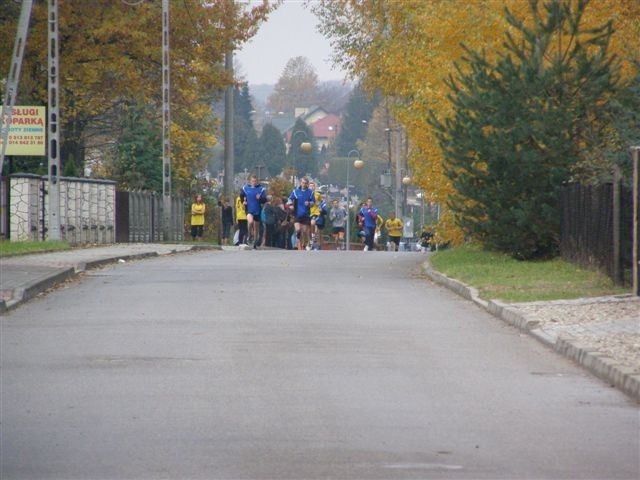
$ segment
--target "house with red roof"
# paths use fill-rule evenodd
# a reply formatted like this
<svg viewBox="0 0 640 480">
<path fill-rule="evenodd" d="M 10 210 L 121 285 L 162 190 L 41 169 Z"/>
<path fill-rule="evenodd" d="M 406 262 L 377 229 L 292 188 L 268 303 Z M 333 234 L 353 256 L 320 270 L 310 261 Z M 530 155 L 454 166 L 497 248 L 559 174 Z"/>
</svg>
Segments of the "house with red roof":
<svg viewBox="0 0 640 480">
<path fill-rule="evenodd" d="M 337 136 L 340 130 L 341 124 L 341 119 L 338 115 L 328 112 L 321 107 L 314 106 L 307 108 L 296 108 L 296 118 L 301 118 L 310 128 L 317 147 L 321 151 L 323 147 L 327 148 L 334 143 Z M 293 124 L 285 132 L 284 137 L 287 144 L 289 144 L 292 133 Z"/>
</svg>

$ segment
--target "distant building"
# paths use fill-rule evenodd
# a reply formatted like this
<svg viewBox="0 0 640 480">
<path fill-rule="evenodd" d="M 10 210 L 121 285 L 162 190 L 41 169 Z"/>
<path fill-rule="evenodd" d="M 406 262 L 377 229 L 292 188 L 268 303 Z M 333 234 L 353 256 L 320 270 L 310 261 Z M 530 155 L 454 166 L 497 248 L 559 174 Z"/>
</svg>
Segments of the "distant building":
<svg viewBox="0 0 640 480">
<path fill-rule="evenodd" d="M 340 117 L 334 114 L 327 114 L 327 115 L 308 125 L 310 126 L 318 148 L 320 150 L 324 147 L 329 148 L 330 145 L 334 143 L 339 131 L 341 125 L 341 121 Z"/>
<path fill-rule="evenodd" d="M 275 114 L 270 114 L 268 111 L 265 118 L 267 124 L 269 123 L 276 127 L 282 134 L 292 128 L 295 122 L 295 118 L 290 114 L 286 114 L 282 112 Z"/>
<path fill-rule="evenodd" d="M 329 147 L 335 140 L 339 132 L 341 125 L 341 118 L 337 115 L 328 112 L 321 107 L 316 106 L 310 107 L 296 107 L 295 112 L 296 116 L 291 124 L 284 131 L 284 137 L 288 150 L 296 119 L 301 118 L 310 128 L 318 150 Z"/>
</svg>

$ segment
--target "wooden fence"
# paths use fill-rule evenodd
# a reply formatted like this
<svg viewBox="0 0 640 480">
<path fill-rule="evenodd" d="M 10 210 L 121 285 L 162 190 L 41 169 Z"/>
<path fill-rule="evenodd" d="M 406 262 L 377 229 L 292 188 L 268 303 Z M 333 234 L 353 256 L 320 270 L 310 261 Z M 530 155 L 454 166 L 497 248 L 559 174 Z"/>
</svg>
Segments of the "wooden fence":
<svg viewBox="0 0 640 480">
<path fill-rule="evenodd" d="M 570 184 L 563 187 L 561 194 L 561 225 L 560 250 L 563 258 L 588 268 L 593 268 L 603 271 L 619 284 L 632 285 L 633 247 L 633 197 L 632 190 L 623 186 L 615 187 L 613 183 L 594 186 L 588 186 L 577 184 Z"/>
</svg>

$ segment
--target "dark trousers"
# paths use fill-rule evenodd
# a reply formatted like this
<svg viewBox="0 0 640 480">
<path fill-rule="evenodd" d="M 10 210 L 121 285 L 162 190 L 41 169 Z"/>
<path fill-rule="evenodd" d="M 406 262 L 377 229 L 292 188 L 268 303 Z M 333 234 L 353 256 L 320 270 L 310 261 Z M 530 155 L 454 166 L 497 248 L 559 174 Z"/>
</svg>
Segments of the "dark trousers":
<svg viewBox="0 0 640 480">
<path fill-rule="evenodd" d="M 223 223 L 222 234 L 222 239 L 228 239 L 230 234 L 232 224 L 230 223 Z"/>
<path fill-rule="evenodd" d="M 271 247 L 275 247 L 276 245 L 276 225 L 274 224 L 269 224 L 265 223 L 265 246 Z"/>
<path fill-rule="evenodd" d="M 374 243 L 375 227 L 365 227 L 366 238 L 366 244 L 369 248 L 370 252 L 374 250 Z"/>
<path fill-rule="evenodd" d="M 248 231 L 248 225 L 247 220 L 238 220 L 239 236 L 239 244 L 243 244 L 246 243 Z"/>
</svg>

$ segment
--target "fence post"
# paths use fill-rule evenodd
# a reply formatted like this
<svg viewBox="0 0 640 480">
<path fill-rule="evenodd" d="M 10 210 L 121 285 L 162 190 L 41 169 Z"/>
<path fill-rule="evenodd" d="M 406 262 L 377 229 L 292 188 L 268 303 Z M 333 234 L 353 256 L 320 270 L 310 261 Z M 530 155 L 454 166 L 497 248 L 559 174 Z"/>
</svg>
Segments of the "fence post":
<svg viewBox="0 0 640 480">
<path fill-rule="evenodd" d="M 620 257 L 621 220 L 621 182 L 622 176 L 620 167 L 614 164 L 613 189 L 612 195 L 613 199 L 613 267 L 612 271 L 614 282 L 618 284 L 622 284 L 623 280 Z"/>
<path fill-rule="evenodd" d="M 636 296 L 640 296 L 640 207 L 639 203 L 640 191 L 640 146 L 631 147 L 633 173 L 633 247 L 632 257 L 633 261 L 632 273 L 633 279 L 633 292 Z"/>
</svg>

